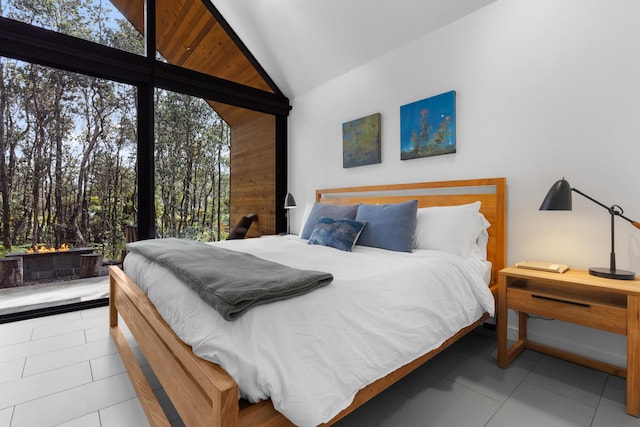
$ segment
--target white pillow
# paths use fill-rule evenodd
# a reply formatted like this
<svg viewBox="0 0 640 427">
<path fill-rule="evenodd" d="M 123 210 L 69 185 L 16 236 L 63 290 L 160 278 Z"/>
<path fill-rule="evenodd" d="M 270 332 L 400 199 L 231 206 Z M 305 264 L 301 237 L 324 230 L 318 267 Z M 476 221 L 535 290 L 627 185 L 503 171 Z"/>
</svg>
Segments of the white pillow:
<svg viewBox="0 0 640 427">
<path fill-rule="evenodd" d="M 489 235 L 487 230 L 491 225 L 486 219 L 482 213 L 478 213 L 480 220 L 481 226 L 481 230 L 478 236 L 471 246 L 468 255 L 470 257 L 472 256 L 487 260 L 487 246 Z"/>
<path fill-rule="evenodd" d="M 490 224 L 479 211 L 481 203 L 479 201 L 470 204 L 454 206 L 442 206 L 423 208 L 419 208 L 417 212 L 416 230 L 414 236 L 414 248 L 436 250 L 452 253 L 465 257 L 472 256 L 478 256 L 486 258 L 486 242 L 488 235 L 485 231 Z"/>
</svg>

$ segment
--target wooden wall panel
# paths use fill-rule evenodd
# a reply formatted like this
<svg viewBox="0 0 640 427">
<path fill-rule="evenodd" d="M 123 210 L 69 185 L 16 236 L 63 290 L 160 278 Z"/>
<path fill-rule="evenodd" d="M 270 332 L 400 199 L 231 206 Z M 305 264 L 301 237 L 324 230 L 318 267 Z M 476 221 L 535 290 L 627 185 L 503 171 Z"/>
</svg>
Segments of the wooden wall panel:
<svg viewBox="0 0 640 427">
<path fill-rule="evenodd" d="M 247 236 L 254 237 L 276 233 L 275 169 L 275 117 L 262 113 L 246 111 L 245 120 L 234 124 L 231 129 L 231 172 L 230 223 L 232 228 L 243 215 L 254 213 L 258 215 L 258 221 L 252 225 Z"/>
</svg>

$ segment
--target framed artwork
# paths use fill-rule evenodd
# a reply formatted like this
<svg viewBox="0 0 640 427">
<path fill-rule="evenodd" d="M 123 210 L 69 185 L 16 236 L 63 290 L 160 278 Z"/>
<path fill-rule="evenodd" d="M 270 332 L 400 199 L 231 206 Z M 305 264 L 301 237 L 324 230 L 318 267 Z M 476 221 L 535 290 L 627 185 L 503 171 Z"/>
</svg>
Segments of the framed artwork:
<svg viewBox="0 0 640 427">
<path fill-rule="evenodd" d="M 406 160 L 452 153 L 456 152 L 455 90 L 405 105 L 400 107 L 401 147 L 401 160 Z"/>
<path fill-rule="evenodd" d="M 372 164 L 381 163 L 381 113 L 376 113 L 349 122 L 343 123 L 343 167 L 348 168 Z"/>
</svg>

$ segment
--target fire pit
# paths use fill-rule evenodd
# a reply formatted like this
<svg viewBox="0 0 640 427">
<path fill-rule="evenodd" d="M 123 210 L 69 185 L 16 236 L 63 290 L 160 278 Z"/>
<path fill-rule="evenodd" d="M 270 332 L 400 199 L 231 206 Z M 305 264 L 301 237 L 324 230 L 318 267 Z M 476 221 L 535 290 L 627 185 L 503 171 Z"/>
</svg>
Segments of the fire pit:
<svg viewBox="0 0 640 427">
<path fill-rule="evenodd" d="M 37 249 L 30 253 L 11 253 L 6 255 L 6 258 L 17 257 L 21 257 L 23 262 L 23 279 L 25 282 L 71 276 L 78 276 L 80 273 L 82 255 L 93 254 L 93 248 L 77 248 L 61 250 Z"/>
</svg>

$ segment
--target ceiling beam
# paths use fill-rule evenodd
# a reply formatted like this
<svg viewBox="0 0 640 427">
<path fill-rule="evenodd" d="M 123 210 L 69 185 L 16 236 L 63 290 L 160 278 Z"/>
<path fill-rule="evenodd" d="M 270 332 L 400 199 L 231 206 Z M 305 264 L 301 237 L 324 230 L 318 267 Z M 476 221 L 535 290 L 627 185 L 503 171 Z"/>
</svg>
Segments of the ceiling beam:
<svg viewBox="0 0 640 427">
<path fill-rule="evenodd" d="M 251 52 L 213 4 L 211 0 L 201 0 L 216 20 L 224 29 L 229 36 L 254 68 L 269 86 L 273 92 L 280 95 L 284 95 L 265 70 Z"/>
</svg>

